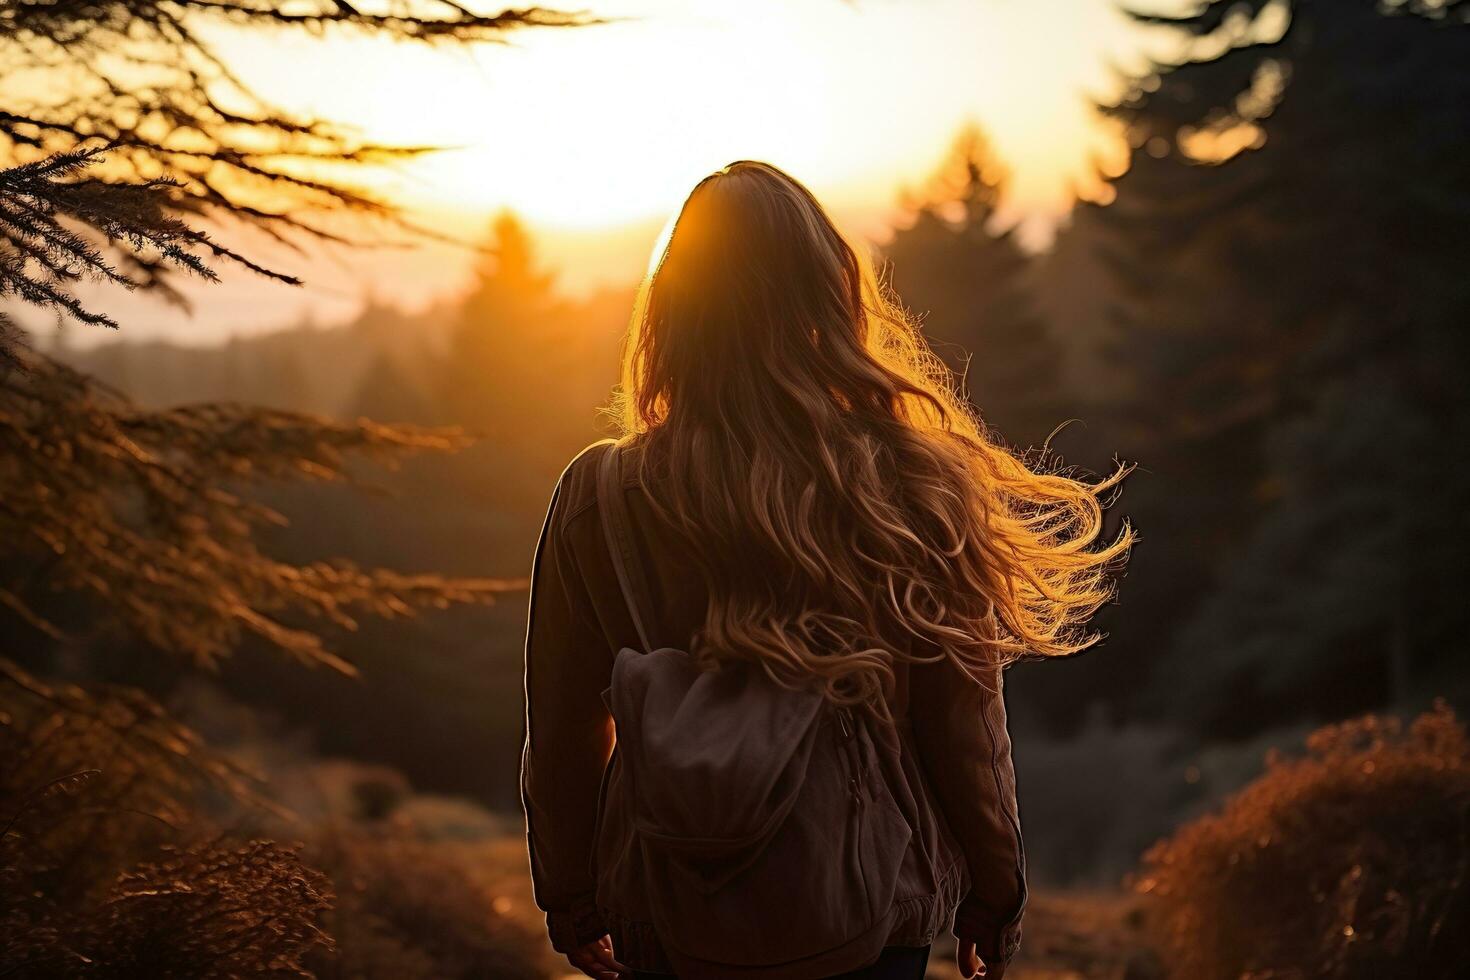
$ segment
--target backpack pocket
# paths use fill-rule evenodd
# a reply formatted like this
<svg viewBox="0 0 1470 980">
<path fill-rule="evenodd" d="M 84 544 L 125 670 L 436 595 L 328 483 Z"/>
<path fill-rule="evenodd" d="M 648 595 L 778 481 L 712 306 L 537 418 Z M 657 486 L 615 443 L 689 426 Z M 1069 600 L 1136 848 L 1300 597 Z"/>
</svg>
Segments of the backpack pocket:
<svg viewBox="0 0 1470 980">
<path fill-rule="evenodd" d="M 767 841 L 797 801 L 812 754 L 822 702 L 815 694 L 779 688 L 758 671 L 740 664 L 704 671 L 683 651 L 663 649 L 646 654 L 624 649 L 615 662 L 609 701 L 627 776 L 628 812 L 640 837 L 678 860 L 710 870 L 711 879 L 701 886 L 707 891 L 717 887 Z"/>
<path fill-rule="evenodd" d="M 612 698 L 625 779 L 618 784 L 635 833 L 645 892 L 656 930 L 666 946 L 688 958 L 732 966 L 777 965 L 816 956 L 868 933 L 887 919 L 912 831 L 886 784 L 866 723 L 833 709 L 816 694 L 782 689 L 758 670 L 735 664 L 703 672 L 679 651 L 663 650 L 644 656 L 626 650 L 615 665 Z"/>
</svg>

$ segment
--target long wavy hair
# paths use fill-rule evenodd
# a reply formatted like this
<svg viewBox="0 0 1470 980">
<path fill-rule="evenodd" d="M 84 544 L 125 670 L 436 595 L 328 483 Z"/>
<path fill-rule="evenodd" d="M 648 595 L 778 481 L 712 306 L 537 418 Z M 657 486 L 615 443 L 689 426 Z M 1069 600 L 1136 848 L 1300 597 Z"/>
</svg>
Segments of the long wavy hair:
<svg viewBox="0 0 1470 980">
<path fill-rule="evenodd" d="M 818 684 L 835 703 L 883 708 L 896 662 L 950 659 L 980 683 L 1011 660 L 1072 655 L 1098 640 L 1087 621 L 1112 594 L 1113 581 L 1135 537 L 1126 523 L 1112 541 L 1101 540 L 1104 505 L 1127 471 L 1091 483 L 1032 464 L 991 437 L 906 313 L 803 185 L 771 164 L 739 160 L 699 182 L 687 199 L 641 289 L 625 345 L 618 411 L 654 510 L 682 536 L 709 583 L 709 606 L 691 652 L 710 663 L 732 659 L 756 662 L 783 685 Z"/>
</svg>

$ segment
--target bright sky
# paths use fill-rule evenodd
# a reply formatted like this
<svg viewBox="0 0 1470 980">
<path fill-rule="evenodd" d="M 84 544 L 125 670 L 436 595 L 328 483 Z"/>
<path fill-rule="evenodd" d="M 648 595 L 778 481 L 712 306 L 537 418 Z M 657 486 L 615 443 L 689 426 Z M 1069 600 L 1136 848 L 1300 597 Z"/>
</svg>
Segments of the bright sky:
<svg viewBox="0 0 1470 980">
<path fill-rule="evenodd" d="M 621 21 L 593 27 L 520 33 L 510 43 L 465 50 L 229 33 L 221 47 L 240 75 L 273 102 L 356 124 L 377 141 L 461 147 L 413 163 L 394 180 L 394 194 L 449 231 L 474 236 L 498 208 L 511 207 L 532 225 L 546 259 L 569 291 L 633 282 L 644 268 L 656 231 L 699 177 L 739 157 L 767 159 L 807 182 L 852 231 L 879 239 L 896 216 L 902 188 L 922 186 L 966 121 L 980 122 L 1013 172 L 1009 210 L 1033 244 L 1042 244 L 1078 185 L 1089 184 L 1093 159 L 1117 161 L 1118 149 L 1090 112 L 1090 97 L 1112 94 L 1115 67 L 1135 68 L 1150 38 L 1101 0 L 588 0 L 589 12 Z M 349 254 L 303 268 L 298 256 L 283 261 L 315 284 L 295 291 L 236 277 L 200 296 L 200 314 L 191 322 L 148 306 L 146 315 L 127 317 L 134 336 L 166 334 L 193 341 L 298 321 L 307 312 L 323 322 L 350 317 L 367 293 L 411 308 L 462 285 L 471 258 L 436 249 L 421 253 Z"/>
</svg>

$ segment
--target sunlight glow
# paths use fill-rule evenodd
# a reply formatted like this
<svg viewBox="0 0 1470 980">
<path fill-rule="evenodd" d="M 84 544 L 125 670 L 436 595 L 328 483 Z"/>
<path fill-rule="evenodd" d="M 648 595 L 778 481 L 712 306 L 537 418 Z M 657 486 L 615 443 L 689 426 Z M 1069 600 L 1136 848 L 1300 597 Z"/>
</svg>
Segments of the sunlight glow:
<svg viewBox="0 0 1470 980">
<path fill-rule="evenodd" d="M 838 208 L 892 208 L 901 186 L 922 183 L 962 124 L 975 119 L 987 128 L 1014 172 L 1012 203 L 1017 214 L 1055 215 L 1068 205 L 1073 185 L 1089 180 L 1092 155 L 1106 149 L 1085 97 L 1111 92 L 1110 63 L 1129 63 L 1139 39 L 1106 0 L 928 0 L 924 2 L 799 0 L 679 1 L 612 0 L 591 7 L 613 22 L 580 30 L 519 33 L 508 46 L 486 46 L 468 54 L 401 45 L 378 56 L 355 42 L 328 58 L 299 59 L 275 37 L 231 40 L 234 64 L 278 101 L 356 121 L 371 139 L 455 147 L 405 166 L 392 190 L 402 200 L 482 212 L 510 206 L 533 224 L 566 230 L 604 228 L 665 216 L 699 177 L 737 158 L 766 158 L 806 181 Z M 393 65 L 393 72 L 363 71 L 364 64 Z M 295 95 L 314 92 L 310 106 Z"/>
<path fill-rule="evenodd" d="M 738 158 L 766 158 L 810 185 L 850 234 L 882 242 L 903 214 L 905 196 L 925 186 L 965 124 L 980 123 L 1011 174 L 1001 222 L 1021 222 L 1021 241 L 1040 248 L 1077 195 L 1103 199 L 1095 168 L 1116 172 L 1124 160 L 1122 141 L 1091 111 L 1094 100 L 1115 95 L 1116 70 L 1140 71 L 1145 51 L 1163 52 L 1156 36 L 1128 22 L 1110 0 L 588 0 L 567 5 L 610 20 L 600 26 L 516 33 L 508 44 L 458 48 L 341 37 L 325 43 L 276 31 L 210 28 L 222 54 L 244 83 L 283 108 L 352 124 L 373 142 L 449 148 L 372 175 L 370 186 L 410 210 L 416 223 L 462 239 L 480 239 L 496 211 L 509 207 L 530 224 L 542 260 L 568 295 L 633 284 L 643 273 L 657 232 L 700 177 Z M 306 289 L 272 286 L 250 277 L 190 295 L 202 315 L 191 320 L 155 303 L 134 336 L 158 333 L 203 342 L 223 331 L 265 329 L 311 317 L 328 324 L 354 315 L 366 298 L 414 310 L 464 286 L 475 257 L 463 248 L 282 254 L 280 264 L 308 281 Z"/>
</svg>

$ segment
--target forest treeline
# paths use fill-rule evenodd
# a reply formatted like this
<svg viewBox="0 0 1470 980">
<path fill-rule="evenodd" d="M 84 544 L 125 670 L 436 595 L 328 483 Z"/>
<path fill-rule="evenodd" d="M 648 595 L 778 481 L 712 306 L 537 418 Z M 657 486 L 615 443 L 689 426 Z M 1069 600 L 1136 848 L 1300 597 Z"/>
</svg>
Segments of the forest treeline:
<svg viewBox="0 0 1470 980">
<path fill-rule="evenodd" d="M 1177 59 L 1156 64 L 1102 111 L 1128 140 L 1129 166 L 1071 212 L 1051 249 L 1030 255 L 996 217 L 1007 174 L 978 131 L 968 132 L 880 251 L 896 288 L 999 436 L 1050 464 L 1104 470 L 1114 454 L 1139 465 L 1119 504 L 1144 537 L 1098 649 L 1068 664 L 1020 666 L 1007 681 L 1033 876 L 1040 881 L 1116 881 L 1160 835 L 1256 775 L 1263 750 L 1365 710 L 1416 711 L 1440 696 L 1462 707 L 1470 682 L 1459 648 L 1459 566 L 1470 537 L 1470 467 L 1457 457 L 1470 417 L 1465 324 L 1470 198 L 1462 160 L 1470 141 L 1470 3 L 1405 0 L 1212 1 L 1181 17 L 1137 15 L 1177 39 Z M 0 336 L 0 632 L 4 874 L 36 898 L 0 906 L 0 924 L 32 926 L 40 975 L 66 975 L 72 948 L 143 957 L 149 920 L 211 910 L 150 893 L 162 881 L 264 897 L 249 914 L 281 915 L 281 931 L 261 952 L 289 969 L 344 975 L 388 949 L 407 977 L 509 962 L 522 939 L 480 936 L 486 893 L 402 839 L 354 830 L 309 837 L 299 849 L 230 833 L 242 814 L 281 837 L 266 787 L 198 734 L 225 714 L 215 697 L 250 714 L 249 742 L 296 739 L 297 751 L 387 764 L 420 789 L 460 794 L 514 813 L 525 574 L 549 490 L 567 459 L 600 435 L 633 286 L 570 300 L 513 216 L 501 217 L 467 294 L 416 316 L 375 305 L 343 328 L 300 327 L 207 350 L 128 341 L 85 350 L 42 336 L 33 351 Z M 177 276 L 250 261 L 190 229 L 198 217 L 231 218 L 219 169 L 244 168 L 271 189 L 243 221 L 310 238 L 266 165 L 229 142 L 239 122 L 199 97 L 209 80 L 185 76 L 172 83 L 213 147 L 178 149 L 125 126 L 136 106 L 71 118 L 0 114 L 0 137 L 41 161 L 0 168 L 0 296 L 106 323 L 67 293 L 74 272 L 167 292 Z M 1281 770 L 1226 818 L 1153 853 L 1161 881 L 1208 905 L 1188 862 L 1233 862 L 1234 847 L 1303 799 L 1329 801 L 1371 761 L 1420 786 L 1465 767 L 1464 734 L 1441 708 L 1405 742 L 1350 728 L 1317 768 Z M 323 0 L 315 24 L 480 39 L 534 24 L 475 17 L 454 26 L 387 21 Z M 372 157 L 342 134 L 266 113 L 264 133 L 286 156 Z M 334 186 L 295 188 L 326 208 L 391 222 L 379 203 Z M 84 131 L 113 136 L 120 176 L 88 182 L 103 149 L 64 149 Z M 353 797 L 352 812 L 371 826 L 401 791 L 391 778 Z M 420 949 L 426 907 L 455 934 L 443 949 Z M 41 11 L 29 31 L 65 37 L 78 26 Z M 190 820 L 221 833 L 161 851 Z M 128 183 L 163 163 L 182 173 L 172 185 Z M 178 963 L 234 941 L 204 932 Z M 149 6 L 113 0 L 120 24 Z M 1339 826 L 1343 854 L 1359 845 L 1354 826 Z M 79 224 L 105 243 L 63 237 Z M 1172 921 L 1181 949 L 1196 934 Z"/>
<path fill-rule="evenodd" d="M 1106 181 L 1106 201 L 1080 203 L 1048 251 L 1031 256 L 996 219 L 1006 172 L 978 131 L 967 133 L 889 241 L 877 243 L 896 288 L 1000 436 L 1023 448 L 1049 443 L 1059 461 L 1099 471 L 1114 453 L 1140 464 L 1121 505 L 1145 536 L 1102 648 L 1070 665 L 1016 670 L 1011 687 L 1016 723 L 1064 743 L 1085 730 L 1097 753 L 1151 751 L 1148 764 L 1177 780 L 1180 759 L 1203 746 L 1243 745 L 1364 710 L 1425 705 L 1434 695 L 1460 696 L 1470 678 L 1456 647 L 1457 564 L 1467 539 L 1467 466 L 1455 456 L 1467 421 L 1463 256 L 1470 237 L 1462 162 L 1470 32 L 1457 19 L 1346 2 L 1300 4 L 1288 25 L 1275 4 L 1219 6 L 1174 23 L 1198 60 L 1159 66 L 1104 112 L 1121 124 L 1133 149 L 1127 171 Z M 568 457 L 599 435 L 632 288 L 567 301 L 523 228 L 507 215 L 490 231 L 488 252 L 466 297 L 413 317 L 376 306 L 343 330 L 297 329 L 206 351 L 121 343 L 73 359 L 142 398 L 163 402 L 215 397 L 429 425 L 465 425 L 481 441 L 451 458 L 413 461 L 388 481 L 394 497 L 315 493 L 289 502 L 294 524 L 278 545 L 296 557 L 335 552 L 394 566 L 502 576 L 524 572 L 548 489 Z M 520 609 L 453 612 L 413 639 L 389 625 L 354 637 L 355 656 L 382 680 L 343 698 L 325 737 L 331 748 L 385 758 L 433 784 L 511 805 Z M 297 681 L 300 716 L 319 718 L 322 687 Z M 480 746 L 494 764 L 465 769 L 455 746 Z M 374 745 L 385 726 L 401 729 L 389 745 Z M 1212 787 L 1174 787 L 1169 793 L 1204 796 Z"/>
</svg>

